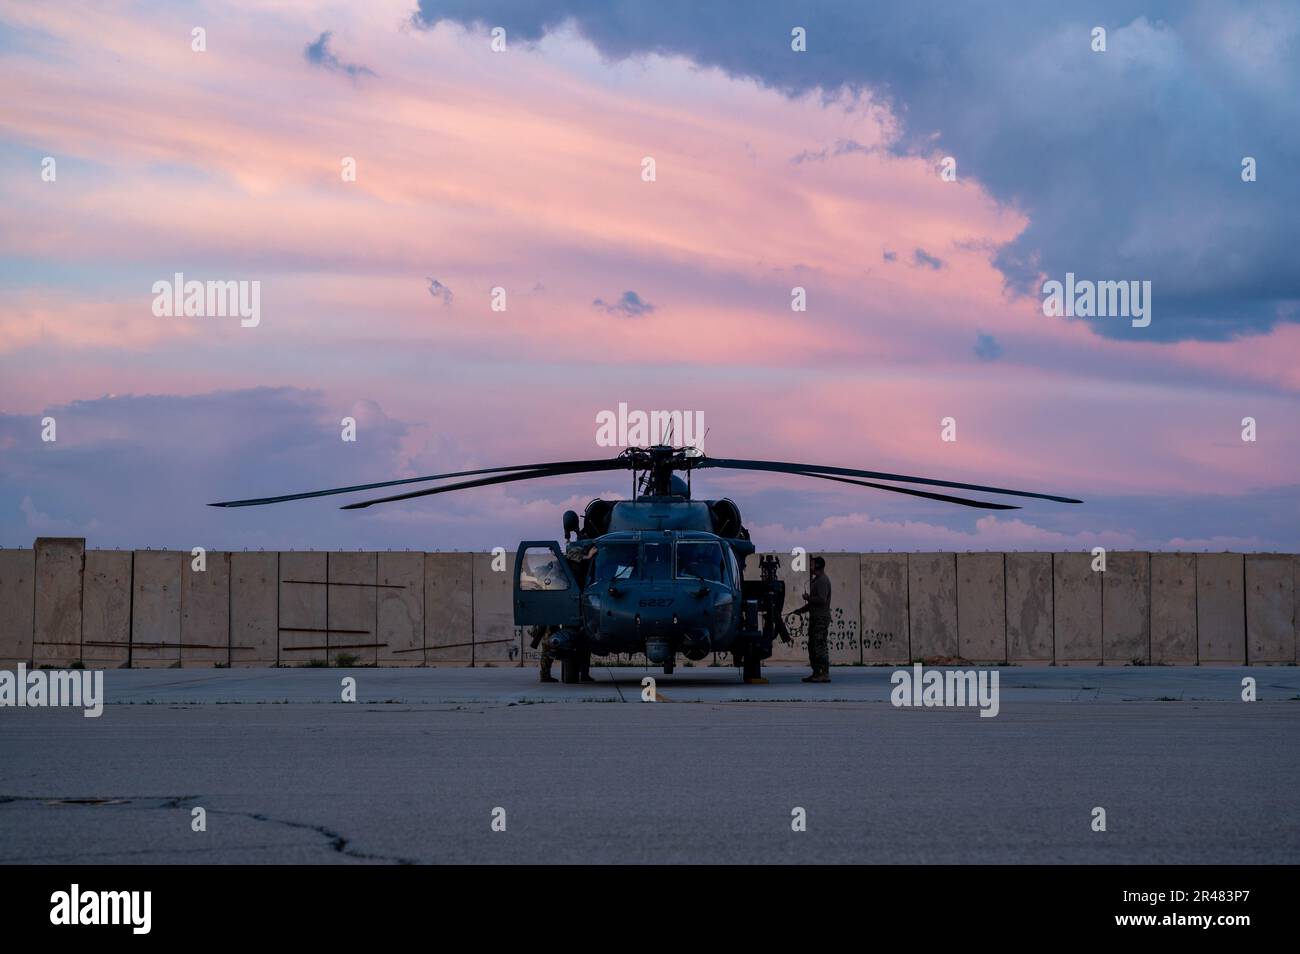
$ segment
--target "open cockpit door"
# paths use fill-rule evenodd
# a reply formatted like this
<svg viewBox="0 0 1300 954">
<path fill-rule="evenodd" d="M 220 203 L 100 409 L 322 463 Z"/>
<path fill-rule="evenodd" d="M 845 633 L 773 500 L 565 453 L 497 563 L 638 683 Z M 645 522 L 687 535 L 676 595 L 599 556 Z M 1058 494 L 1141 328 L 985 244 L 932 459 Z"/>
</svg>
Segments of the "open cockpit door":
<svg viewBox="0 0 1300 954">
<path fill-rule="evenodd" d="M 580 588 L 558 544 L 554 541 L 523 541 L 517 551 L 515 564 L 514 597 L 514 621 L 516 626 L 543 625 L 569 627 L 576 627 L 580 624 L 579 605 Z"/>
</svg>

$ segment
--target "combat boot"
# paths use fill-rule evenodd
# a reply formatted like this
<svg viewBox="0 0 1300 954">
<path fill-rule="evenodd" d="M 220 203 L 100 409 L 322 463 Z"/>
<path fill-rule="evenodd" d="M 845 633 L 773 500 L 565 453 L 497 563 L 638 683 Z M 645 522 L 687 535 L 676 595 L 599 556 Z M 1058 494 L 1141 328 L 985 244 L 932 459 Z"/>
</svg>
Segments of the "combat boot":
<svg viewBox="0 0 1300 954">
<path fill-rule="evenodd" d="M 820 670 L 814 669 L 810 675 L 802 678 L 801 682 L 807 683 L 816 682 Z"/>
<path fill-rule="evenodd" d="M 828 667 L 822 667 L 815 672 L 807 681 L 811 683 L 831 683 Z"/>
<path fill-rule="evenodd" d="M 551 675 L 551 662 L 549 659 L 544 661 L 540 668 L 540 683 L 555 683 L 559 681 Z"/>
</svg>

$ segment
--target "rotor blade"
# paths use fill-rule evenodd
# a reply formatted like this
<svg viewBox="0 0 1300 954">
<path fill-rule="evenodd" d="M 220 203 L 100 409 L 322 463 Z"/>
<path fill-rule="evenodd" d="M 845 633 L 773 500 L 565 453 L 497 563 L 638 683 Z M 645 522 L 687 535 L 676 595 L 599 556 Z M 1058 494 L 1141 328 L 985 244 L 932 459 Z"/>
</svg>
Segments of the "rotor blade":
<svg viewBox="0 0 1300 954">
<path fill-rule="evenodd" d="M 1050 500 L 1057 502 L 1079 504 L 1081 500 L 1061 496 L 904 475 L 846 468 L 770 461 L 711 458 L 706 457 L 693 462 L 692 467 L 716 467 L 734 469 L 806 474 L 834 474 L 853 477 L 878 479 L 983 492 Z"/>
<path fill-rule="evenodd" d="M 520 473 L 505 474 L 447 485 L 349 504 L 339 508 L 344 510 L 363 509 L 377 504 L 410 499 L 464 489 L 503 483 L 547 477 L 596 472 L 619 469 L 622 462 L 616 459 L 598 462 L 600 466 L 578 467 L 571 466 L 542 468 Z"/>
<path fill-rule="evenodd" d="M 488 468 L 385 481 L 359 485 L 268 497 L 210 503 L 215 507 L 239 507 L 263 505 L 293 500 L 327 496 L 435 480 L 484 474 L 510 472 L 576 465 L 582 466 L 608 463 L 609 459 L 597 460 L 560 462 Z"/>
<path fill-rule="evenodd" d="M 982 501 L 884 484 L 806 471 L 796 473 L 806 476 L 896 492 L 929 499 L 989 510 L 1006 510 L 1021 509 L 1019 506 Z"/>
</svg>

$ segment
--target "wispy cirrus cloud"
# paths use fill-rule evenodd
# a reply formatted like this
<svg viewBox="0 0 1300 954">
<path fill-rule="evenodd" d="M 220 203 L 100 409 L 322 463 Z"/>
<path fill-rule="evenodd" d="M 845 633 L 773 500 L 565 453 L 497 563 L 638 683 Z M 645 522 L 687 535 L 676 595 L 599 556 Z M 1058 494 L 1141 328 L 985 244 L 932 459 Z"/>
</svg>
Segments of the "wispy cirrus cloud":
<svg viewBox="0 0 1300 954">
<path fill-rule="evenodd" d="M 308 62 L 327 70 L 342 73 L 354 79 L 364 76 L 377 76 L 375 72 L 364 65 L 342 62 L 330 47 L 332 31 L 322 31 L 317 39 L 304 48 L 304 55 Z"/>
</svg>

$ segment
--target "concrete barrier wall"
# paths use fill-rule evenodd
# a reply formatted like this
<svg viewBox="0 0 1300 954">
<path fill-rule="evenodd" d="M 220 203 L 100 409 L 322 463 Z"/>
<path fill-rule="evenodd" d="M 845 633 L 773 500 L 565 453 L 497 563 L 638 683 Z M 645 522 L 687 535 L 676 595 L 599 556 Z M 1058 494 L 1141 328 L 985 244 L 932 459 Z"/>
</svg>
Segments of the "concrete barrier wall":
<svg viewBox="0 0 1300 954">
<path fill-rule="evenodd" d="M 1246 646 L 1247 661 L 1252 664 L 1293 662 L 1295 658 L 1296 599 L 1295 584 L 1296 558 L 1285 554 L 1247 554 L 1244 561 Z"/>
<path fill-rule="evenodd" d="M 86 551 L 81 539 L 41 538 L 31 550 L 0 550 L 0 665 L 176 666 L 420 665 L 537 665 L 525 633 L 512 624 L 513 554 L 446 552 L 207 552 L 205 569 L 195 570 L 192 553 L 177 551 Z M 1092 553 L 825 553 L 833 590 L 831 652 L 835 664 L 895 665 L 941 657 L 981 664 L 1044 665 L 1295 664 L 1300 656 L 1300 556 L 1294 554 L 1156 553 L 1108 552 L 1105 572 L 1095 570 Z M 793 644 L 776 644 L 771 663 L 806 665 L 806 617 L 792 620 Z M 809 584 L 807 569 L 794 570 L 788 554 L 780 554 L 788 611 L 799 606 Z M 699 664 L 732 665 L 729 654 Z M 615 660 L 643 664 L 639 656 Z"/>
<path fill-rule="evenodd" d="M 328 552 L 280 552 L 279 562 L 278 657 L 280 665 L 290 666 L 309 665 L 313 660 L 324 661 L 328 648 Z"/>
<path fill-rule="evenodd" d="M 1151 600 L 1150 554 L 1134 552 L 1114 552 L 1107 555 L 1107 570 L 1102 576 L 1102 643 L 1104 660 L 1107 665 L 1149 664 L 1151 660 Z"/>
<path fill-rule="evenodd" d="M 514 627 L 513 592 L 514 554 L 474 553 L 473 558 L 473 586 L 472 661 L 474 665 L 520 665 L 522 650 L 526 642 L 523 628 Z"/>
<path fill-rule="evenodd" d="M 200 569 L 195 569 L 195 558 L 182 554 L 181 603 L 181 666 L 229 665 L 231 657 L 230 597 L 230 553 L 217 552 L 205 555 Z"/>
<path fill-rule="evenodd" d="M 86 552 L 82 599 L 83 611 L 82 658 L 86 665 L 102 668 L 116 668 L 127 664 L 130 656 L 133 555 L 132 551 L 101 551 L 91 550 Z"/>
<path fill-rule="evenodd" d="M 1091 569 L 1095 558 L 1090 553 L 1053 554 L 1054 624 L 1055 661 L 1058 665 L 1073 664 L 1097 665 L 1102 661 L 1102 572 Z"/>
<path fill-rule="evenodd" d="M 1197 635 L 1198 661 L 1202 664 L 1245 663 L 1245 608 L 1243 555 L 1229 553 L 1209 554 L 1197 554 Z"/>
<path fill-rule="evenodd" d="M 1021 665 L 1048 665 L 1054 661 L 1054 626 L 1053 555 L 1048 553 L 1005 553 L 1006 614 L 1009 663 Z"/>
<path fill-rule="evenodd" d="M 380 645 L 377 651 L 377 662 L 384 666 L 422 665 L 424 660 L 425 588 L 425 554 L 416 552 L 382 552 L 377 554 L 377 641 Z"/>
<path fill-rule="evenodd" d="M 908 556 L 909 622 L 912 658 L 922 660 L 935 657 L 955 659 L 958 655 L 956 557 L 954 553 L 915 553 Z"/>
<path fill-rule="evenodd" d="M 278 598 L 280 553 L 255 552 L 230 553 L 230 665 L 240 667 L 275 666 L 278 660 L 279 603 Z"/>
<path fill-rule="evenodd" d="M 832 584 L 832 615 L 828 638 L 830 660 L 833 665 L 860 664 L 862 660 L 860 613 L 861 586 L 860 555 L 855 553 L 827 553 L 824 557 L 826 561 L 826 573 Z M 801 646 L 806 661 L 806 640 Z M 801 599 L 795 606 L 803 604 Z"/>
<path fill-rule="evenodd" d="M 11 666 L 19 662 L 31 663 L 33 656 L 35 576 L 35 550 L 0 550 L 0 665 Z"/>
<path fill-rule="evenodd" d="M 910 643 L 908 559 L 906 554 L 862 554 L 860 560 L 860 609 L 862 640 L 862 662 L 868 665 L 891 664 L 905 664 L 911 661 Z"/>
<path fill-rule="evenodd" d="M 469 665 L 473 659 L 473 626 L 474 620 L 473 581 L 474 554 L 459 552 L 425 553 L 425 586 L 424 659 L 428 665 Z"/>
<path fill-rule="evenodd" d="M 1196 555 L 1185 553 L 1152 553 L 1150 557 L 1151 593 L 1151 663 L 1158 665 L 1191 665 L 1197 663 Z"/>
<path fill-rule="evenodd" d="M 1007 661 L 1005 558 L 1002 553 L 960 553 L 956 555 L 958 655 L 962 658 L 981 663 L 1003 663 Z"/>
<path fill-rule="evenodd" d="M 133 584 L 131 618 L 130 658 L 132 667 L 178 667 L 181 661 L 182 568 L 188 554 L 177 551 L 135 551 L 133 565 Z"/>
<path fill-rule="evenodd" d="M 81 658 L 82 604 L 82 581 L 85 551 L 84 539 L 40 538 L 35 543 L 34 624 L 32 643 L 33 664 L 62 668 Z"/>
<path fill-rule="evenodd" d="M 378 638 L 377 595 L 377 552 L 331 552 L 328 556 L 329 584 L 325 589 L 328 605 L 328 625 L 327 642 L 330 648 L 327 658 L 332 665 L 342 661 L 350 665 L 372 665 L 377 663 Z"/>
</svg>

